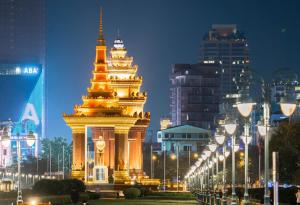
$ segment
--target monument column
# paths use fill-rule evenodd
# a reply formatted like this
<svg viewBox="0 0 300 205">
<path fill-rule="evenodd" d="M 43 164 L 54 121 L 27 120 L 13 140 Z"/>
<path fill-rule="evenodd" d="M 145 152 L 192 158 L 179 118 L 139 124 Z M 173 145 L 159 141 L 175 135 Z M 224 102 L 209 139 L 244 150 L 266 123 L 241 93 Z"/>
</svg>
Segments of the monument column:
<svg viewBox="0 0 300 205">
<path fill-rule="evenodd" d="M 115 127 L 115 160 L 114 173 L 115 183 L 124 183 L 124 182 L 129 180 L 128 167 L 128 137 L 129 127 Z"/>
<path fill-rule="evenodd" d="M 129 128 L 124 128 L 116 127 L 115 130 L 115 170 L 119 171 L 123 171 L 127 170 L 128 160 L 128 134 Z"/>
<path fill-rule="evenodd" d="M 73 148 L 73 153 L 72 172 L 72 177 L 78 178 L 80 179 L 84 178 L 84 174 L 85 158 L 85 128 L 83 127 L 75 127 L 77 128 L 72 128 Z"/>
</svg>

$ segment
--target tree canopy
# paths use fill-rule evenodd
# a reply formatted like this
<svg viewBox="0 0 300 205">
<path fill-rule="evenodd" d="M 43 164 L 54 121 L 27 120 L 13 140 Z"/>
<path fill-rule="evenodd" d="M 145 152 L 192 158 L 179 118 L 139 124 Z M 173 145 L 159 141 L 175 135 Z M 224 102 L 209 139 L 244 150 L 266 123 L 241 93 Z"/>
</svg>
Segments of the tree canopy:
<svg viewBox="0 0 300 205">
<path fill-rule="evenodd" d="M 279 127 L 275 129 L 270 141 L 270 152 L 276 151 L 279 155 L 279 179 L 281 183 L 297 183 L 297 178 L 300 178 L 299 176 L 297 176 L 300 170 L 300 121 L 289 123 L 285 122 L 279 125 Z"/>
</svg>

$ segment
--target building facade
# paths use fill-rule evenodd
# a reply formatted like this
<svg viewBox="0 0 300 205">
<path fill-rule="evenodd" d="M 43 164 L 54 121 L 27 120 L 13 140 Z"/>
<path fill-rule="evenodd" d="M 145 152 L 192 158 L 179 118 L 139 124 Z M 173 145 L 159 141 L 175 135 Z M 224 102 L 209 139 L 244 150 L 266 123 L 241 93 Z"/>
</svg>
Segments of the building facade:
<svg viewBox="0 0 300 205">
<path fill-rule="evenodd" d="M 143 81 L 142 77 L 137 75 L 138 66 L 133 64 L 133 57 L 127 55 L 127 50 L 124 45 L 123 41 L 119 38 L 114 41 L 113 49 L 112 47 L 107 57 L 107 49 L 103 35 L 102 14 L 100 16 L 100 29 L 96 47 L 96 55 L 94 63 L 93 77 L 90 81 L 90 86 L 87 90 L 87 94 L 82 97 L 82 104 L 74 106 L 74 113 L 68 115 L 64 113 L 64 119 L 72 131 L 73 139 L 73 153 L 72 176 L 84 180 L 87 184 L 108 183 L 108 176 L 114 176 L 114 183 L 130 183 L 130 180 L 143 178 L 142 153 L 142 145 L 150 119 L 150 113 L 144 111 L 144 105 L 147 99 L 147 93 L 139 91 Z"/>
<path fill-rule="evenodd" d="M 204 148 L 209 142 L 211 134 L 209 130 L 204 129 L 197 127 L 189 125 L 182 125 L 180 126 L 170 127 L 166 129 L 161 130 L 157 132 L 157 141 L 162 144 L 161 146 L 163 150 L 164 150 L 168 153 L 175 153 L 178 145 L 178 150 L 180 154 L 186 154 L 189 152 L 200 154 L 203 150 Z"/>
<path fill-rule="evenodd" d="M 202 41 L 200 57 L 200 61 L 212 61 L 220 63 L 220 93 L 223 102 L 226 98 L 226 94 L 230 98 L 233 94 L 237 94 L 238 90 L 245 89 L 249 89 L 251 77 L 251 71 L 249 67 L 250 60 L 249 59 L 249 54 L 248 43 L 245 35 L 238 30 L 237 29 L 236 25 L 213 25 L 210 31 L 204 36 Z"/>
<path fill-rule="evenodd" d="M 0 50 L 0 63 L 19 63 L 30 64 L 32 63 L 45 65 L 45 0 L 1 0 L 0 3 Z"/>
<path fill-rule="evenodd" d="M 185 125 L 191 125 L 207 129 L 215 128 L 215 121 L 219 111 L 220 84 L 219 75 L 219 64 L 211 61 L 205 61 L 197 64 L 175 64 L 172 70 L 170 79 L 171 83 L 170 105 L 171 113 L 171 120 L 172 126 Z"/>
<path fill-rule="evenodd" d="M 11 162 L 15 161 L 17 153 L 17 147 L 16 139 L 19 138 L 25 139 L 21 142 L 21 153 L 24 161 L 29 155 L 36 156 L 38 147 L 39 139 L 45 136 L 45 0 L 0 0 L 0 79 L 1 83 L 0 87 L 2 100 L 0 102 L 0 120 L 3 127 L 9 121 L 11 125 L 9 134 L 10 138 Z M 37 140 L 29 148 L 25 140 L 29 136 L 34 136 Z"/>
</svg>

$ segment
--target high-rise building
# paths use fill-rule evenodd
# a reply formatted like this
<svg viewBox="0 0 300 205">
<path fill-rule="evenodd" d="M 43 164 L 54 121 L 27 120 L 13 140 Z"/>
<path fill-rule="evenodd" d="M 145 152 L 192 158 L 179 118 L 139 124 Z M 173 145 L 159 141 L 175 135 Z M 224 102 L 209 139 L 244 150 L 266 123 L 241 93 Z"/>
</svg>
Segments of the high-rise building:
<svg viewBox="0 0 300 205">
<path fill-rule="evenodd" d="M 45 0 L 0 0 L 0 62 L 11 63 L 15 63 L 40 64 L 45 65 Z"/>
<path fill-rule="evenodd" d="M 205 62 L 194 64 L 175 64 L 172 70 L 172 73 L 170 78 L 171 82 L 171 102 L 170 106 L 171 110 L 171 118 L 172 126 L 183 125 L 187 124 L 206 129 L 210 129 L 215 127 L 216 118 L 219 112 L 220 83 L 219 76 L 219 63 L 215 63 L 214 61 L 203 61 Z"/>
<path fill-rule="evenodd" d="M 234 95 L 238 93 L 239 90 L 244 89 L 249 89 L 251 76 L 249 65 L 250 61 L 249 56 L 248 42 L 244 34 L 237 30 L 236 25 L 212 25 L 211 30 L 204 36 L 201 47 L 200 61 L 212 61 L 220 63 L 220 83 L 221 81 L 220 90 L 221 100 L 226 98 L 226 96 L 230 98 Z"/>
<path fill-rule="evenodd" d="M 296 97 L 296 87 L 300 85 L 297 73 L 291 69 L 289 68 L 281 68 L 276 70 L 273 74 L 272 84 L 271 89 L 271 102 L 274 104 L 279 104 L 281 98 L 285 96 L 286 95 L 291 95 Z"/>
<path fill-rule="evenodd" d="M 272 81 L 270 85 L 270 100 L 272 104 L 272 113 L 271 120 L 278 121 L 279 121 L 286 118 L 285 117 L 282 113 L 279 106 L 280 102 L 284 97 L 288 96 L 293 98 L 298 101 L 299 101 L 299 88 L 300 84 L 299 80 L 298 75 L 296 72 L 289 68 L 279 68 L 274 71 L 272 75 L 273 77 Z M 300 119 L 300 109 L 296 109 L 292 117 L 296 119 Z"/>
<path fill-rule="evenodd" d="M 16 154 L 16 138 L 28 138 L 28 136 L 34 136 L 37 140 L 44 136 L 45 130 L 45 66 L 45 0 L 0 0 L 0 80 L 1 82 L 0 87 L 2 99 L 0 102 L 0 121 L 6 122 L 7 121 L 11 122 L 11 128 L 9 134 L 11 141 L 10 145 L 13 158 Z M 25 141 L 21 143 L 23 159 L 29 154 L 37 154 L 38 140 L 28 148 Z"/>
</svg>

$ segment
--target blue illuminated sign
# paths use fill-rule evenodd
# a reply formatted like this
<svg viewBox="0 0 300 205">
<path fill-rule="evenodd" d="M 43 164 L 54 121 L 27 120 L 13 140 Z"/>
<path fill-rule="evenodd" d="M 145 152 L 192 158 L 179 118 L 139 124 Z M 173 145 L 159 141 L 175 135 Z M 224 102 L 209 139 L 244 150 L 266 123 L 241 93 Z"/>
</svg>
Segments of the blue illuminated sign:
<svg viewBox="0 0 300 205">
<path fill-rule="evenodd" d="M 35 66 L 32 66 L 20 67 L 19 66 L 15 68 L 15 74 L 18 75 L 25 74 L 30 75 L 34 75 L 39 74 L 39 68 Z"/>
</svg>

